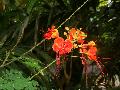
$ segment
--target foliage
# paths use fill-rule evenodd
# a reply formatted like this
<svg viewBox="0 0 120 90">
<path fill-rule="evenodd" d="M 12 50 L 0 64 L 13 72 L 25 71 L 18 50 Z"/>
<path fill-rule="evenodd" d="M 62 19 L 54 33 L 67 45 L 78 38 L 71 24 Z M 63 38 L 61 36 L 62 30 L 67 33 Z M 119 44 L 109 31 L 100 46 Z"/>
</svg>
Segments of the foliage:
<svg viewBox="0 0 120 90">
<path fill-rule="evenodd" d="M 0 89 L 3 90 L 15 90 L 13 89 L 18 90 L 24 90 L 22 89 L 27 90 L 37 90 L 38 84 L 39 83 L 33 80 L 30 80 L 30 78 L 26 78 L 25 75 L 24 77 L 21 71 L 13 69 L 10 69 L 10 71 L 8 70 L 2 71 L 0 75 L 1 75 L 0 78 Z"/>
<path fill-rule="evenodd" d="M 120 46 L 119 44 L 120 40 L 120 29 L 119 31 L 120 25 L 120 0 L 108 0 L 112 2 L 108 2 L 107 0 L 90 0 L 80 9 L 77 9 L 85 2 L 85 0 L 0 0 L 0 61 L 1 77 L 5 76 L 0 81 L 0 85 L 6 85 L 7 81 L 9 86 L 10 83 L 10 86 L 8 90 L 12 90 L 11 87 L 12 83 L 17 83 L 20 88 L 24 88 L 19 83 L 21 82 L 27 85 L 32 88 L 32 87 L 36 89 L 35 85 L 40 86 L 37 88 L 42 88 L 50 90 L 54 88 L 56 90 L 60 88 L 65 89 L 72 90 L 76 87 L 77 89 L 82 88 L 87 88 L 84 83 L 88 83 L 89 89 L 100 86 L 102 82 L 106 81 L 107 84 L 103 85 L 110 88 L 115 86 L 115 80 L 113 79 L 115 75 L 119 76 L 120 52 L 119 50 Z M 97 75 L 99 74 L 99 70 L 97 69 L 98 73 L 94 72 L 91 68 L 95 68 L 94 62 L 91 63 L 89 67 L 89 74 L 88 81 L 82 76 L 84 72 L 84 67 L 80 61 L 80 58 L 67 56 L 68 60 L 61 69 L 60 75 L 54 77 L 55 69 L 54 61 L 55 53 L 53 52 L 51 47 L 53 42 L 51 41 L 47 41 L 43 40 L 43 36 L 44 32 L 46 32 L 48 27 L 54 25 L 59 28 L 59 32 L 61 35 L 64 31 L 62 30 L 67 26 L 78 28 L 82 27 L 84 32 L 88 34 L 86 40 L 88 41 L 92 40 L 95 41 L 98 49 L 98 53 L 97 54 L 100 58 L 102 63 L 105 67 L 106 76 Z M 73 55 L 80 55 L 75 49 Z M 107 60 L 102 57 L 108 57 L 112 60 Z M 68 18 L 73 12 L 72 18 Z M 76 9 L 79 10 L 75 13 L 74 13 Z M 18 79 L 17 77 L 18 76 L 22 79 Z M 63 22 L 65 23 L 61 25 L 62 21 Z M 71 76 L 69 72 L 72 72 Z M 11 75 L 13 77 L 7 77 Z M 65 22 L 67 18 L 67 23 Z M 8 81 L 13 79 L 13 81 Z M 113 83 L 112 85 L 109 83 Z"/>
</svg>

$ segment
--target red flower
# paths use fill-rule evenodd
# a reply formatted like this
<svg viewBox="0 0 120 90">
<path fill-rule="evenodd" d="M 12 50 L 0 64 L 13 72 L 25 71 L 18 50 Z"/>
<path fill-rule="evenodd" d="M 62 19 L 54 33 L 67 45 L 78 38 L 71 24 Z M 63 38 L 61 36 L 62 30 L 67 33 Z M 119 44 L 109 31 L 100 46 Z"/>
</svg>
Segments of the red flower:
<svg viewBox="0 0 120 90">
<path fill-rule="evenodd" d="M 77 38 L 76 35 L 76 31 L 78 31 L 74 28 L 70 29 L 68 37 L 68 39 L 72 40 Z"/>
<path fill-rule="evenodd" d="M 60 36 L 59 35 L 57 28 L 56 30 L 54 25 L 53 27 L 52 25 L 51 30 L 49 27 L 47 33 L 45 33 L 43 37 L 48 40 L 52 38 L 56 38 Z"/>
<path fill-rule="evenodd" d="M 64 44 L 64 39 L 60 37 L 59 37 L 55 39 L 54 42 L 53 47 L 52 45 L 53 50 L 57 53 L 59 52 L 60 54 L 60 50 L 61 51 Z"/>
<path fill-rule="evenodd" d="M 59 37 L 55 39 L 54 42 L 54 43 L 52 47 L 55 52 L 60 54 L 61 55 L 65 54 L 70 52 L 73 47 L 73 45 L 71 41 L 67 39 L 64 41 L 65 40 L 61 37 Z"/>
<path fill-rule="evenodd" d="M 97 60 L 96 51 L 97 53 L 97 48 L 95 47 L 90 47 L 87 53 L 89 59 L 91 60 L 95 60 L 96 61 Z"/>
<path fill-rule="evenodd" d="M 50 31 L 49 33 L 45 33 L 43 37 L 48 40 L 52 39 L 51 38 L 52 33 Z"/>
<path fill-rule="evenodd" d="M 80 48 L 80 53 L 82 53 L 86 54 L 87 53 L 87 49 L 85 48 Z"/>
<path fill-rule="evenodd" d="M 79 38 L 77 42 L 83 44 L 84 42 L 84 40 L 80 39 Z"/>
<path fill-rule="evenodd" d="M 91 41 L 87 44 L 85 44 L 81 45 L 80 52 L 80 53 L 87 54 L 87 57 L 91 60 L 95 60 L 96 62 L 97 58 L 97 54 L 96 56 L 97 50 L 98 49 L 94 46 L 97 45 L 93 42 L 95 41 Z"/>
<path fill-rule="evenodd" d="M 68 39 L 73 40 L 75 43 L 77 41 L 79 43 L 83 43 L 84 42 L 83 38 L 84 40 L 87 36 L 85 33 L 77 29 L 73 28 L 69 30 L 69 32 Z"/>
<path fill-rule="evenodd" d="M 84 32 L 80 31 L 79 30 L 78 35 L 77 42 L 82 44 L 84 42 L 83 38 L 84 40 L 87 36 Z"/>
<path fill-rule="evenodd" d="M 71 52 L 72 47 L 73 49 L 73 45 L 71 41 L 72 40 L 67 39 L 64 41 L 64 52 L 67 53 Z"/>
<path fill-rule="evenodd" d="M 90 41 L 89 43 L 88 41 L 88 46 L 91 47 L 95 46 L 96 45 L 94 41 Z"/>
<path fill-rule="evenodd" d="M 79 49 L 80 51 L 80 53 L 82 53 L 86 54 L 87 52 L 87 45 L 85 44 L 80 45 L 81 48 Z"/>
</svg>

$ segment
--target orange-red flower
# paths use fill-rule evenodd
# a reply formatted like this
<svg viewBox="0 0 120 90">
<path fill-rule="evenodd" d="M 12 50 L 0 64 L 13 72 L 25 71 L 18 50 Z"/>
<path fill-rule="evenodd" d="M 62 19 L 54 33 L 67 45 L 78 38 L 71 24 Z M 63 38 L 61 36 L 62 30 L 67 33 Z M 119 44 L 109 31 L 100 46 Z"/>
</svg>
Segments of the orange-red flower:
<svg viewBox="0 0 120 90">
<path fill-rule="evenodd" d="M 54 43 L 52 47 L 55 52 L 60 54 L 61 55 L 71 52 L 71 50 L 73 47 L 73 46 L 72 42 L 68 39 L 67 38 L 64 42 L 64 39 L 61 37 L 59 37 L 55 39 L 54 42 Z"/>
<path fill-rule="evenodd" d="M 96 56 L 97 50 L 98 49 L 94 46 L 96 45 L 94 41 L 90 41 L 89 43 L 88 41 L 88 45 L 89 49 L 87 53 L 88 54 L 88 58 L 91 60 L 97 60 L 97 54 Z"/>
<path fill-rule="evenodd" d="M 72 40 L 77 38 L 75 34 L 76 34 L 76 30 L 77 29 L 74 28 L 70 29 L 68 37 L 68 39 Z"/>
<path fill-rule="evenodd" d="M 95 46 L 96 45 L 94 41 L 90 41 L 89 43 L 88 41 L 88 46 L 91 47 Z"/>
<path fill-rule="evenodd" d="M 52 39 L 51 38 L 52 33 L 50 31 L 49 33 L 45 33 L 43 37 L 48 40 Z"/>
<path fill-rule="evenodd" d="M 90 47 L 87 53 L 89 59 L 91 60 L 95 60 L 96 62 L 97 58 L 97 54 L 96 56 L 97 50 L 97 48 L 95 47 Z"/>
<path fill-rule="evenodd" d="M 63 45 L 64 47 L 64 39 L 60 37 L 59 37 L 55 39 L 54 42 L 53 46 L 52 47 L 54 51 L 58 53 L 59 52 L 60 54 L 60 50 L 61 52 Z"/>
<path fill-rule="evenodd" d="M 71 52 L 71 50 L 73 47 L 73 42 L 72 44 L 71 40 L 67 39 L 64 41 L 64 52 L 67 53 Z"/>
<path fill-rule="evenodd" d="M 94 46 L 96 45 L 94 41 L 90 41 L 90 42 L 87 43 L 89 44 L 83 44 L 79 46 L 81 46 L 80 49 L 80 53 L 85 54 L 86 54 L 89 59 L 91 60 L 95 60 L 96 62 L 97 58 L 97 48 Z"/>
<path fill-rule="evenodd" d="M 86 49 L 88 48 L 87 44 L 82 44 L 84 45 L 79 45 L 81 46 L 80 51 L 80 53 L 82 53 L 86 54 L 88 50 Z"/>
<path fill-rule="evenodd" d="M 85 32 L 79 31 L 77 41 L 79 43 L 83 43 L 85 38 L 88 36 L 84 33 Z"/>
<path fill-rule="evenodd" d="M 52 26 L 51 29 L 49 27 L 47 33 L 45 33 L 43 37 L 48 40 L 52 38 L 55 38 L 59 37 L 59 33 L 57 29 L 55 29 L 55 26 Z"/>
<path fill-rule="evenodd" d="M 83 43 L 84 42 L 83 38 L 84 40 L 87 36 L 85 33 L 77 29 L 73 28 L 69 30 L 69 32 L 68 39 L 73 40 L 75 43 L 77 41 L 79 43 Z"/>
</svg>

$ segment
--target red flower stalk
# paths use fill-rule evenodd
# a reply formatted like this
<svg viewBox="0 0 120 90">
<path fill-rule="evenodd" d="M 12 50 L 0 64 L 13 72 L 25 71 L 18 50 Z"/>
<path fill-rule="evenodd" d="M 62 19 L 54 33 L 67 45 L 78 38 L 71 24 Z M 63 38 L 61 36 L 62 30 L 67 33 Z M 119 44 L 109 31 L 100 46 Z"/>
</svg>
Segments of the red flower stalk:
<svg viewBox="0 0 120 90">
<path fill-rule="evenodd" d="M 59 73 L 60 69 L 60 63 L 61 65 L 60 59 L 61 55 L 63 55 L 67 53 L 71 52 L 71 50 L 73 47 L 73 45 L 71 41 L 67 39 L 64 41 L 65 40 L 61 37 L 59 37 L 55 39 L 54 42 L 53 46 L 52 47 L 53 49 L 56 53 L 56 65 L 57 65 L 56 69 L 56 73 Z"/>
<path fill-rule="evenodd" d="M 60 55 L 58 54 L 56 54 L 56 74 L 59 73 L 61 66 Z"/>
</svg>

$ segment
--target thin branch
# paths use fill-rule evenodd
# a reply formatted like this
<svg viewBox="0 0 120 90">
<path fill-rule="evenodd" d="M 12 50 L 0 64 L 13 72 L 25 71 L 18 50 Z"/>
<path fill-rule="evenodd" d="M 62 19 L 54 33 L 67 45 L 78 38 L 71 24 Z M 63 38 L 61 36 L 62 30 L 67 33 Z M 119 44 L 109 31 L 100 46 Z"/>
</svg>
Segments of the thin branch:
<svg viewBox="0 0 120 90">
<path fill-rule="evenodd" d="M 86 0 L 83 4 L 70 15 L 64 22 L 59 25 L 57 29 L 58 29 L 70 19 L 71 19 L 72 16 L 84 6 L 89 0 Z M 46 69 L 52 65 L 54 63 L 55 63 L 56 60 L 53 61 L 44 68 L 42 69 L 37 73 L 32 76 L 31 79 L 33 78 L 40 73 L 41 73 Z M 29 52 L 33 50 L 34 49 L 30 50 L 29 51 Z M 44 39 L 43 38 L 43 40 L 44 40 Z M 26 54 L 26 53 L 25 52 L 25 54 Z"/>
<path fill-rule="evenodd" d="M 2 64 L 0 67 L 1 68 L 6 66 L 9 65 L 15 61 L 17 60 L 13 60 L 5 64 Z"/>
<path fill-rule="evenodd" d="M 34 49 L 45 41 L 45 39 L 43 39 L 43 40 L 34 46 L 29 50 L 21 55 L 22 56 L 26 55 L 27 54 L 33 50 Z"/>
<path fill-rule="evenodd" d="M 21 32 L 20 30 L 19 35 L 16 43 L 11 50 L 12 52 L 14 50 L 21 40 L 23 36 L 25 28 L 27 27 L 29 21 L 29 17 L 25 17 L 27 18 L 25 19 L 23 24 L 22 27 Z"/>
<path fill-rule="evenodd" d="M 43 39 L 43 40 L 31 48 L 31 49 L 24 53 L 19 57 L 18 58 L 18 59 L 10 61 L 11 62 L 5 63 L 7 60 L 10 54 L 10 52 L 8 53 L 5 59 L 3 64 L 1 66 L 0 64 L 0 68 L 1 68 L 10 64 L 17 60 L 18 60 L 23 56 L 27 54 L 33 50 L 35 48 L 45 41 L 45 39 Z"/>
<path fill-rule="evenodd" d="M 6 56 L 2 64 L 0 67 L 6 66 L 6 65 L 9 65 L 9 63 L 6 63 L 6 62 L 9 57 L 11 53 L 16 47 L 22 38 L 24 33 L 24 31 L 28 24 L 28 21 L 29 21 L 29 17 L 28 17 L 24 20 L 24 24 L 23 24 L 16 43 L 13 47 L 9 52 L 6 52 Z M 6 63 L 6 64 L 5 63 Z"/>
<path fill-rule="evenodd" d="M 64 24 L 70 19 L 71 19 L 72 16 L 84 6 L 89 0 L 86 0 L 83 4 L 74 11 L 64 22 L 59 25 L 57 29 L 59 28 Z"/>
<path fill-rule="evenodd" d="M 6 50 L 6 56 L 2 64 L 0 65 L 3 66 L 5 64 L 8 59 L 8 58 L 10 54 L 10 50 L 8 53 Z"/>
<path fill-rule="evenodd" d="M 59 25 L 57 29 L 59 28 L 64 24 L 70 19 L 71 19 L 71 17 L 85 5 L 89 0 L 86 0 L 83 4 L 70 15 L 64 22 Z M 24 24 L 24 28 L 23 26 L 22 31 L 19 37 L 18 38 L 18 39 L 15 45 L 12 49 L 11 51 L 14 50 L 15 47 L 17 46 L 21 39 L 24 33 L 24 30 L 28 23 L 29 19 L 28 17 Z M 32 76 L 31 79 L 33 78 L 40 73 L 41 73 L 46 69 L 52 65 L 54 63 L 55 63 L 56 60 L 53 61 L 44 68 L 42 69 L 37 73 Z M 19 58 L 27 54 L 33 50 L 33 49 L 38 46 L 46 40 L 44 38 L 42 41 L 34 46 L 33 47 L 33 48 L 32 48 L 19 57 Z M 0 66 L 1 67 L 3 67 L 10 64 L 15 61 L 17 60 L 13 60 L 13 61 L 7 63 Z M 10 57 L 9 56 L 11 54 L 8 54 L 8 55 L 6 58 Z M 6 61 L 7 59 L 4 60 Z"/>
<path fill-rule="evenodd" d="M 40 73 L 42 74 L 44 70 L 51 66 L 52 64 L 56 62 L 56 60 L 53 61 L 44 68 L 40 70 L 38 71 L 40 72 L 38 72 L 31 77 L 30 80 L 32 79 Z"/>
</svg>

